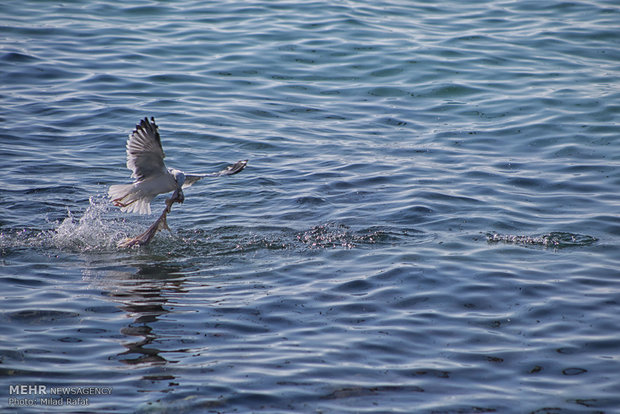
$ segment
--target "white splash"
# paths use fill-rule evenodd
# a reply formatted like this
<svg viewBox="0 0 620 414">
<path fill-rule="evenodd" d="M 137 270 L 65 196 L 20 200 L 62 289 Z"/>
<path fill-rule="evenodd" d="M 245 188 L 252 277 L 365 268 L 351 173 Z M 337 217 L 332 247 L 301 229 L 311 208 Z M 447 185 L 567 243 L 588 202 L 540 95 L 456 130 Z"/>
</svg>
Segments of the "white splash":
<svg viewBox="0 0 620 414">
<path fill-rule="evenodd" d="M 116 244 L 131 233 L 136 231 L 135 226 L 122 219 L 112 217 L 108 200 L 104 198 L 89 197 L 90 205 L 79 219 L 75 218 L 69 209 L 67 218 L 56 224 L 56 228 L 49 232 L 49 238 L 52 245 L 60 250 L 72 250 L 87 251 L 116 249 Z"/>
</svg>

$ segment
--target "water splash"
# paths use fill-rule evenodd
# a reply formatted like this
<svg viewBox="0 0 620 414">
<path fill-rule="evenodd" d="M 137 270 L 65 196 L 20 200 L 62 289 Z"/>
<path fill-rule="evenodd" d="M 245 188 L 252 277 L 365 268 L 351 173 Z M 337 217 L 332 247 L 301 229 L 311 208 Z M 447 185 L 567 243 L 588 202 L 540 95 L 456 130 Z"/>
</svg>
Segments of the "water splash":
<svg viewBox="0 0 620 414">
<path fill-rule="evenodd" d="M 53 246 L 59 249 L 65 250 L 65 249 L 82 251 L 105 250 L 116 247 L 116 243 L 128 235 L 129 229 L 132 225 L 128 223 L 123 219 L 112 218 L 109 214 L 110 210 L 109 204 L 106 200 L 99 198 L 91 197 L 89 200 L 90 204 L 82 216 L 77 220 L 68 209 L 68 216 L 53 229 L 49 233 L 50 241 Z"/>
<path fill-rule="evenodd" d="M 581 247 L 591 245 L 599 240 L 592 236 L 565 232 L 552 232 L 547 234 L 537 235 L 507 235 L 495 233 L 491 233 L 487 234 L 487 241 L 490 243 L 505 243 L 529 246 L 538 246 L 557 249 L 575 247 Z"/>
<path fill-rule="evenodd" d="M 53 248 L 61 250 L 78 251 L 78 252 L 116 250 L 116 243 L 131 234 L 136 232 L 141 226 L 137 223 L 133 224 L 122 219 L 113 217 L 113 212 L 106 198 L 102 197 L 90 197 L 88 207 L 80 218 L 76 218 L 71 211 L 67 209 L 67 217 L 60 221 L 48 222 L 51 228 L 47 230 L 30 229 L 10 230 L 0 233 L 0 249 L 4 250 L 13 249 L 38 247 L 44 249 Z"/>
<path fill-rule="evenodd" d="M 45 238 L 44 234 L 40 232 L 36 232 L 26 229 L 19 230 L 10 230 L 0 233 L 0 253 L 3 254 L 8 250 L 16 248 L 31 247 L 42 245 Z"/>
</svg>

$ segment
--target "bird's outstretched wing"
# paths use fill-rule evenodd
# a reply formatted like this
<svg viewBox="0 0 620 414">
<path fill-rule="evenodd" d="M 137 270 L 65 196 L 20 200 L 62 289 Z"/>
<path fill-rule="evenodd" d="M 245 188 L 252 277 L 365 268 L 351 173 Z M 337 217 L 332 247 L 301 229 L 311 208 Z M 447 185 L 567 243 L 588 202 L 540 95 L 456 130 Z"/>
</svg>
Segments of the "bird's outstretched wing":
<svg viewBox="0 0 620 414">
<path fill-rule="evenodd" d="M 184 189 L 190 186 L 197 181 L 203 178 L 210 177 L 217 177 L 236 174 L 243 170 L 247 164 L 248 160 L 242 160 L 228 166 L 224 169 L 218 172 L 203 174 L 185 174 L 185 181 L 182 187 Z"/>
<path fill-rule="evenodd" d="M 154 175 L 160 174 L 165 172 L 165 166 L 164 161 L 165 155 L 162 148 L 161 141 L 157 126 L 153 117 L 149 120 L 145 117 L 129 136 L 126 146 L 127 152 L 127 168 L 132 171 L 132 177 L 139 181 Z"/>
</svg>

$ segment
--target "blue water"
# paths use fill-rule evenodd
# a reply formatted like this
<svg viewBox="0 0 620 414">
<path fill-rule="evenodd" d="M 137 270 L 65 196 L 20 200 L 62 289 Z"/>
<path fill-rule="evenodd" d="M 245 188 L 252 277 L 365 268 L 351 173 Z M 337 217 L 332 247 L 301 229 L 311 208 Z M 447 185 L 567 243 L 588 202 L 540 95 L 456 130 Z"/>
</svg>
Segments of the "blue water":
<svg viewBox="0 0 620 414">
<path fill-rule="evenodd" d="M 19 1 L 0 5 L 0 406 L 18 412 L 135 412 L 139 413 L 262 412 L 544 413 L 619 412 L 620 402 L 620 31 L 620 7 L 616 1 L 540 1 L 412 2 L 348 1 L 160 2 L 132 1 Z M 123 214 L 105 199 L 109 185 L 130 182 L 124 148 L 127 135 L 144 116 L 154 116 L 160 127 L 167 165 L 193 172 L 214 172 L 239 159 L 249 159 L 248 167 L 238 175 L 201 181 L 186 191 L 185 204 L 175 205 L 167 220 L 173 233 L 160 232 L 149 247 L 119 250 L 116 243 L 145 230 L 164 206 L 164 195 L 153 201 L 153 217 Z M 87 405 L 70 405 L 75 394 L 16 393 L 17 385 L 107 389 L 110 393 L 87 395 Z"/>
</svg>

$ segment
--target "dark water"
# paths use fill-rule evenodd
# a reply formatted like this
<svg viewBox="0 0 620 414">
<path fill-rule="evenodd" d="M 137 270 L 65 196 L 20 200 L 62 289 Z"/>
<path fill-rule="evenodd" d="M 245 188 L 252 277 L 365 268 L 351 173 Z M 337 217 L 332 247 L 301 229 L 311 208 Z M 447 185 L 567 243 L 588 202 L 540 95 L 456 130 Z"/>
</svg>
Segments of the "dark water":
<svg viewBox="0 0 620 414">
<path fill-rule="evenodd" d="M 501 412 L 617 412 L 620 402 L 620 127 L 620 7 L 616 1 L 335 2 L 130 2 L 10 2 L 0 7 L 0 407 L 21 412 L 411 412 L 456 413 Z M 116 242 L 144 231 L 153 218 L 119 213 L 105 198 L 108 185 L 129 182 L 123 151 L 127 134 L 144 115 L 157 117 L 169 165 L 189 171 L 214 171 L 239 159 L 250 159 L 247 169 L 237 176 L 202 181 L 186 191 L 186 203 L 174 207 L 168 221 L 174 234 L 160 233 L 150 247 L 118 250 Z M 46 387 L 47 392 L 18 393 L 17 384 Z M 163 207 L 163 196 L 152 203 L 155 213 Z M 55 386 L 74 389 L 50 394 Z M 99 394 L 78 394 L 93 387 Z"/>
</svg>

